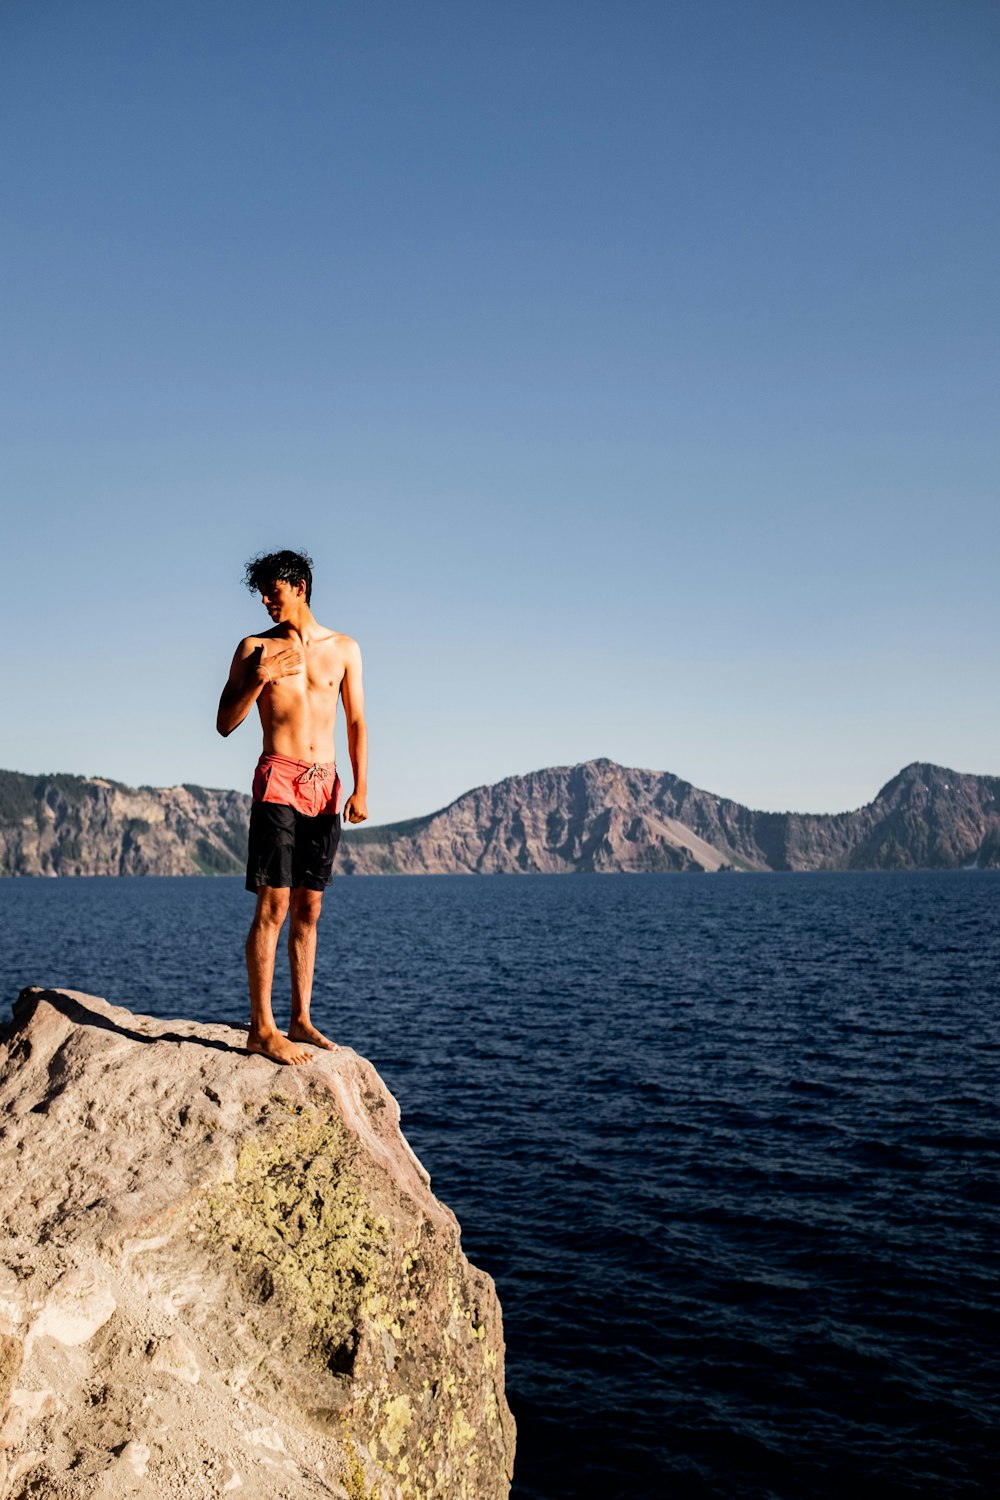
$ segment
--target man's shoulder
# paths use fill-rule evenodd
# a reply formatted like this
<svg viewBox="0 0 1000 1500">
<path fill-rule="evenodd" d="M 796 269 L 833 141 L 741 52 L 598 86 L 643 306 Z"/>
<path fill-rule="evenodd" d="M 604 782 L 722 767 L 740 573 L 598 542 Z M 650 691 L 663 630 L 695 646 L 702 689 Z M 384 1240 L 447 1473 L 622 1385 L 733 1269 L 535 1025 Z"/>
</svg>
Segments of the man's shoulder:
<svg viewBox="0 0 1000 1500">
<path fill-rule="evenodd" d="M 255 649 L 263 642 L 272 641 L 280 637 L 281 632 L 278 627 L 263 631 L 256 631 L 242 638 L 240 647 L 246 649 Z"/>
<path fill-rule="evenodd" d="M 360 650 L 357 641 L 344 633 L 322 626 L 323 635 L 320 642 L 345 655 L 356 653 Z"/>
</svg>

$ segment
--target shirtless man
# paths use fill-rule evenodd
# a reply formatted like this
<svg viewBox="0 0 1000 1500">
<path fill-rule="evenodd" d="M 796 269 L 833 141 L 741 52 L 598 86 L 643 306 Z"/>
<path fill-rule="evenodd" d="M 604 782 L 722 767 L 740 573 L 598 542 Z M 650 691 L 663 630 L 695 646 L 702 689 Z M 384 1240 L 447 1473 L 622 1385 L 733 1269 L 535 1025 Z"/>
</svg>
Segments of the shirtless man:
<svg viewBox="0 0 1000 1500">
<path fill-rule="evenodd" d="M 357 641 L 319 625 L 311 611 L 311 559 L 288 550 L 253 558 L 246 566 L 245 583 L 260 597 L 273 623 L 270 629 L 244 639 L 237 648 L 219 706 L 216 729 L 225 737 L 241 724 L 256 702 L 263 731 L 263 752 L 254 775 L 246 885 L 258 899 L 246 946 L 251 1012 L 247 1049 L 284 1064 L 303 1064 L 311 1059 L 302 1042 L 332 1050 L 336 1046 L 310 1023 L 310 1008 L 318 922 L 340 835 L 340 783 L 335 764 L 334 732 L 338 698 L 343 698 L 355 788 L 342 813 L 350 824 L 366 820 L 367 735 L 363 710 L 362 663 Z M 277 1029 L 270 1001 L 278 936 L 290 909 L 289 949 L 292 995 L 291 1023 L 286 1037 Z"/>
</svg>

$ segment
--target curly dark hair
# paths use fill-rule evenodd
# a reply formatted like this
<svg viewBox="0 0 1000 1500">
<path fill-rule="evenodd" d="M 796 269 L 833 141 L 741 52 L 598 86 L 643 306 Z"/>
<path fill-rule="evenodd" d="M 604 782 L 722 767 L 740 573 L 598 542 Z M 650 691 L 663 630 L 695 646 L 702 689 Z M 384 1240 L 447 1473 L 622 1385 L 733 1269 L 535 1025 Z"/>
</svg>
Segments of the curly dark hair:
<svg viewBox="0 0 1000 1500">
<path fill-rule="evenodd" d="M 307 554 L 286 550 L 258 555 L 247 562 L 244 574 L 244 584 L 253 593 L 263 593 L 272 582 L 283 581 L 293 585 L 304 583 L 306 604 L 310 603 L 311 598 L 313 561 Z"/>
</svg>

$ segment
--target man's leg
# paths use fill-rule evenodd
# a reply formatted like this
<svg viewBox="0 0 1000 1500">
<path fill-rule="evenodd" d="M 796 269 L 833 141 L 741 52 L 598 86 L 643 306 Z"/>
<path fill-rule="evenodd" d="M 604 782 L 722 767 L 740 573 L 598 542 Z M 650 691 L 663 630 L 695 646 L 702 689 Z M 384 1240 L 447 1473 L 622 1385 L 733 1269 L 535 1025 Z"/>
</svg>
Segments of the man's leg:
<svg viewBox="0 0 1000 1500">
<path fill-rule="evenodd" d="M 310 1019 L 310 1008 L 315 962 L 318 924 L 322 906 L 323 892 L 302 888 L 294 888 L 291 893 L 291 918 L 288 939 L 292 998 L 291 1021 L 287 1037 L 293 1042 L 304 1042 L 335 1051 L 337 1046 L 314 1027 Z"/>
<path fill-rule="evenodd" d="M 300 1064 L 310 1060 L 310 1054 L 295 1046 L 279 1032 L 274 1020 L 271 1002 L 271 995 L 277 942 L 289 905 L 289 890 L 280 888 L 260 887 L 257 893 L 257 908 L 246 943 L 246 953 L 251 1005 L 251 1019 L 247 1043 L 248 1050 L 285 1064 Z"/>
</svg>

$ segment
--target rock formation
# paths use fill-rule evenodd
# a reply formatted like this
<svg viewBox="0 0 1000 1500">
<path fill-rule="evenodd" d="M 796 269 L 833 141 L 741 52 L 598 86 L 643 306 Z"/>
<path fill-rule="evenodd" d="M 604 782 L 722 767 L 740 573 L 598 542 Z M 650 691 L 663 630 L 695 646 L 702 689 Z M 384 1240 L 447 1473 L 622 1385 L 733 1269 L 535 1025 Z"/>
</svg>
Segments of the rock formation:
<svg viewBox="0 0 1000 1500">
<path fill-rule="evenodd" d="M 3 1500 L 247 1496 L 247 1500 L 331 1496 L 346 1500 L 498 1500 L 508 1494 L 514 1435 L 504 1395 L 502 1321 L 492 1281 L 461 1254 L 458 1222 L 430 1193 L 429 1179 L 399 1131 L 399 1108 L 370 1064 L 348 1049 L 320 1054 L 302 1068 L 281 1068 L 243 1051 L 244 1033 L 225 1026 L 156 1021 L 73 991 L 24 990 L 0 1042 L 0 1490 Z"/>
<path fill-rule="evenodd" d="M 967 775 L 923 763 L 906 767 L 861 810 L 829 815 L 761 812 L 700 789 L 670 773 L 628 768 L 602 758 L 575 766 L 550 768 L 471 790 L 440 811 L 402 823 L 345 830 L 337 865 L 339 873 L 596 873 L 668 871 L 886 869 L 1000 867 L 1000 777 Z M 66 776 L 30 777 L 0 771 L 0 874 L 112 874 L 239 873 L 244 869 L 249 798 L 238 793 L 183 787 L 133 790 L 113 783 Z"/>
<path fill-rule="evenodd" d="M 1000 867 L 1000 777 L 964 775 L 931 765 L 912 764 L 887 784 L 872 803 L 854 812 L 831 815 L 760 812 L 702 790 L 669 773 L 626 768 L 606 759 L 571 767 L 551 768 L 470 791 L 442 811 L 412 822 L 351 831 L 342 843 L 341 868 L 354 873 L 550 873 L 674 871 L 959 868 L 968 865 Z"/>
<path fill-rule="evenodd" d="M 49 875 L 159 875 L 234 874 L 245 869 L 249 797 L 240 793 L 187 786 L 136 789 L 104 779 L 55 774 L 34 777 L 10 771 L 0 771 L 0 874 Z"/>
</svg>

